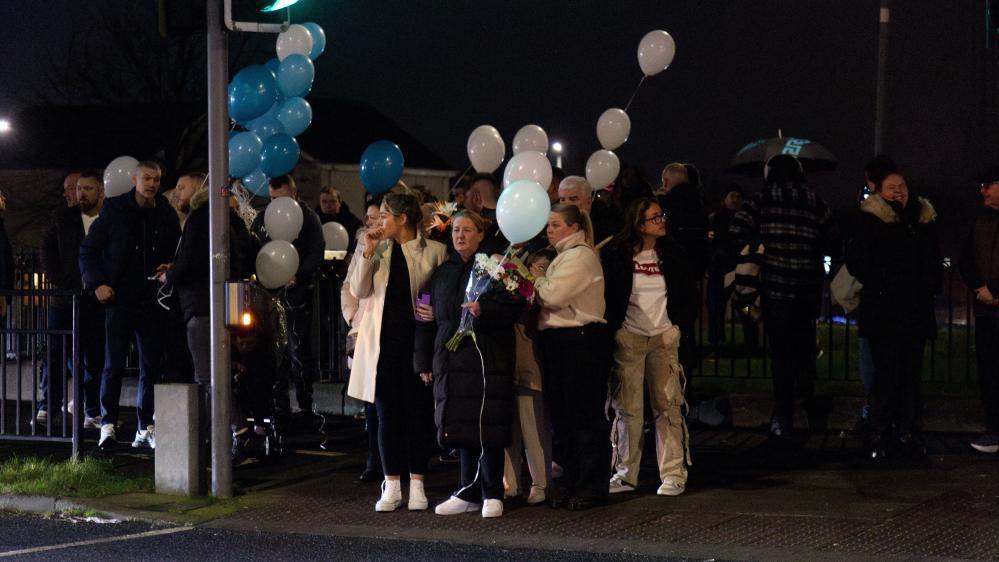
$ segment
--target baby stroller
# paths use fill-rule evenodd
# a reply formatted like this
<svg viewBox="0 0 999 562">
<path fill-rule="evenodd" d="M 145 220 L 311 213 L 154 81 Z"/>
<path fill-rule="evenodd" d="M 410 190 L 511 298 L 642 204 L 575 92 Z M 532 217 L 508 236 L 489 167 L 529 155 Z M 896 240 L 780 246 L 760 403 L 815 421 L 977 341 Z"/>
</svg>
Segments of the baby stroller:
<svg viewBox="0 0 999 562">
<path fill-rule="evenodd" d="M 232 338 L 231 367 L 232 373 L 233 402 L 231 423 L 233 431 L 233 461 L 234 467 L 248 458 L 255 458 L 262 462 L 272 463 L 280 460 L 284 447 L 284 433 L 276 418 L 273 388 L 277 367 L 277 352 L 285 339 L 283 327 L 283 311 L 274 298 L 246 283 L 230 283 L 231 290 L 243 292 L 243 299 L 229 299 L 230 306 L 236 300 L 243 300 L 239 323 L 230 323 Z"/>
</svg>

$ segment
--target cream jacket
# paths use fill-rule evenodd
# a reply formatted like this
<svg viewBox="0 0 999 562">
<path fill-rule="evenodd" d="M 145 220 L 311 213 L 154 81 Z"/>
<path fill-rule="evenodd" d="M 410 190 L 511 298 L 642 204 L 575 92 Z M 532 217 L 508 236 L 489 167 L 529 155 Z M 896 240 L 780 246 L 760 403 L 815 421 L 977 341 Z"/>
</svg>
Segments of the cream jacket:
<svg viewBox="0 0 999 562">
<path fill-rule="evenodd" d="M 355 253 L 348 281 L 350 294 L 360 301 L 360 320 L 357 324 L 357 339 L 347 393 L 350 397 L 374 403 L 376 372 L 380 350 L 379 346 L 383 308 L 390 269 L 392 241 L 383 241 L 378 245 L 370 259 L 365 259 L 362 251 Z M 416 295 L 427 288 L 433 272 L 446 259 L 447 251 L 445 245 L 419 237 L 402 245 L 402 250 L 407 262 L 410 280 L 411 298 L 415 309 Z"/>
<path fill-rule="evenodd" d="M 584 232 L 577 232 L 558 242 L 555 247 L 558 254 L 549 267 L 545 276 L 536 280 L 535 285 L 536 295 L 540 299 L 542 307 L 539 318 L 539 329 L 577 327 L 592 323 L 605 323 L 604 279 L 601 263 L 594 249 L 585 242 Z"/>
</svg>

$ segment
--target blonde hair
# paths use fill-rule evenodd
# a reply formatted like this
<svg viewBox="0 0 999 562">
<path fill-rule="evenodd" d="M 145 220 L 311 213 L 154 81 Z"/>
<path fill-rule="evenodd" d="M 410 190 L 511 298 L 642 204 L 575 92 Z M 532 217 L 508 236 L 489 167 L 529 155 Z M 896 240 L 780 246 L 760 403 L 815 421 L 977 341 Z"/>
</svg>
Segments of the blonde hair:
<svg viewBox="0 0 999 562">
<path fill-rule="evenodd" d="M 565 220 L 567 225 L 580 225 L 580 229 L 584 232 L 585 240 L 588 245 L 593 246 L 594 242 L 594 236 L 592 222 L 588 214 L 581 210 L 575 205 L 561 203 L 553 205 L 551 212 L 559 214 Z"/>
</svg>

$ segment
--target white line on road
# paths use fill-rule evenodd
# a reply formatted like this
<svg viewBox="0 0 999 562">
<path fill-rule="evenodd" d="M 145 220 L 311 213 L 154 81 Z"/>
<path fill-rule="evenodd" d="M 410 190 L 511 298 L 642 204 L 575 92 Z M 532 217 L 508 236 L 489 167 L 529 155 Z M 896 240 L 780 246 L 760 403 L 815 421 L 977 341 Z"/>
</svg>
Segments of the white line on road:
<svg viewBox="0 0 999 562">
<path fill-rule="evenodd" d="M 69 548 L 138 539 L 171 534 L 179 532 L 194 530 L 194 526 L 184 526 L 150 531 L 127 535 L 52 545 L 31 548 L 4 552 L 0 552 L 0 557 L 5 557 L 20 556 L 49 551 Z"/>
</svg>

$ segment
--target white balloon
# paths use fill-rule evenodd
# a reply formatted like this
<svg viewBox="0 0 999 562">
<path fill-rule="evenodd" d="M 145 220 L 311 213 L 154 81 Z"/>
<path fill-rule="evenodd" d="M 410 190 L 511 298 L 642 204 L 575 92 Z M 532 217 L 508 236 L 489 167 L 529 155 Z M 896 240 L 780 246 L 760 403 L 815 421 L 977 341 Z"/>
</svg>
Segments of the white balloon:
<svg viewBox="0 0 999 562">
<path fill-rule="evenodd" d="M 551 164 L 545 155 L 536 151 L 525 151 L 513 156 L 508 163 L 504 171 L 503 184 L 504 188 L 514 182 L 521 180 L 529 180 L 547 188 L 551 184 L 552 172 Z"/>
<path fill-rule="evenodd" d="M 326 222 L 322 227 L 326 250 L 340 251 L 348 249 L 349 243 L 349 238 L 348 233 L 344 226 L 337 222 Z"/>
<path fill-rule="evenodd" d="M 282 61 L 287 57 L 293 54 L 301 54 L 309 58 L 313 45 L 313 38 L 309 29 L 302 25 L 295 24 L 288 27 L 289 28 L 279 34 L 276 43 L 276 48 L 277 58 Z"/>
<path fill-rule="evenodd" d="M 106 197 L 112 197 L 129 192 L 134 186 L 132 177 L 138 164 L 137 160 L 130 156 L 119 156 L 111 161 L 106 168 L 103 175 L 105 194 Z"/>
<path fill-rule="evenodd" d="M 482 125 L 473 130 L 468 139 L 467 148 L 469 159 L 476 172 L 483 173 L 492 173 L 498 168 L 505 158 L 505 144 L 498 130 L 490 125 Z"/>
<path fill-rule="evenodd" d="M 549 143 L 547 134 L 540 126 L 534 125 L 525 125 L 516 133 L 513 143 L 513 153 L 514 155 L 527 151 L 533 151 L 541 153 L 543 155 L 547 155 L 548 147 Z"/>
<path fill-rule="evenodd" d="M 670 34 L 662 30 L 655 30 L 646 34 L 642 39 L 638 48 L 638 62 L 645 76 L 653 76 L 663 71 L 672 63 L 676 48 L 675 43 Z"/>
<path fill-rule="evenodd" d="M 618 108 L 609 108 L 599 117 L 596 129 L 598 140 L 603 148 L 609 150 L 615 150 L 627 141 L 630 134 L 630 130 L 631 124 L 630 119 L 626 112 Z"/>
<path fill-rule="evenodd" d="M 281 240 L 291 242 L 297 238 L 303 225 L 303 212 L 297 201 L 290 197 L 279 197 L 269 202 L 264 215 L 264 226 L 271 240 Z"/>
<path fill-rule="evenodd" d="M 599 190 L 604 189 L 613 183 L 617 177 L 620 170 L 620 163 L 616 154 L 609 150 L 598 150 L 591 155 L 587 161 L 586 166 L 586 179 L 590 183 L 594 190 Z"/>
<path fill-rule="evenodd" d="M 258 253 L 255 264 L 257 280 L 265 287 L 269 289 L 274 289 L 285 286 L 296 274 L 299 264 L 299 256 L 297 250 L 290 242 L 282 240 L 274 240 L 264 245 Z"/>
</svg>

